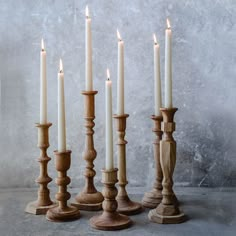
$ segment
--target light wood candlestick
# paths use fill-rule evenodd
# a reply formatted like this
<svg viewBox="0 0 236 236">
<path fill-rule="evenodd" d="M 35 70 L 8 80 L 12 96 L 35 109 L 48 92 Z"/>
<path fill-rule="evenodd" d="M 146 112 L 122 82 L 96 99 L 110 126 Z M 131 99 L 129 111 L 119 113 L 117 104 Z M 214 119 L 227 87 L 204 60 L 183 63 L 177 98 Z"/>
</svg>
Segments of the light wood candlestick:
<svg viewBox="0 0 236 236">
<path fill-rule="evenodd" d="M 39 185 L 38 194 L 38 199 L 35 201 L 29 203 L 26 207 L 25 212 L 37 215 L 46 214 L 47 210 L 51 208 L 56 206 L 56 204 L 51 201 L 50 196 L 50 192 L 47 186 L 49 182 L 53 181 L 52 180 L 48 175 L 47 170 L 47 166 L 48 162 L 52 159 L 47 155 L 47 150 L 49 146 L 49 128 L 52 124 L 51 123 L 43 124 L 36 123 L 36 127 L 38 128 L 38 146 L 40 149 L 40 158 L 39 156 L 38 161 L 40 164 L 40 174 L 36 181 Z"/>
<path fill-rule="evenodd" d="M 174 139 L 172 134 L 175 130 L 174 115 L 178 108 L 161 108 L 162 115 L 163 117 L 162 130 L 164 134 L 162 139 L 160 143 L 160 161 L 163 174 L 163 180 L 162 184 L 163 186 L 162 195 L 163 197 L 161 203 L 154 209 L 149 212 L 148 216 L 150 220 L 157 223 L 168 224 L 182 223 L 186 219 L 184 213 L 180 212 L 180 211 L 176 203 L 175 196 L 172 188 L 173 186 L 173 174 L 176 162 L 176 143 Z"/>
<path fill-rule="evenodd" d="M 94 98 L 98 91 L 81 91 L 84 96 L 84 115 L 86 131 L 85 144 L 85 148 L 83 153 L 83 157 L 87 163 L 86 169 L 84 173 L 85 179 L 85 185 L 81 193 L 78 194 L 75 199 L 76 201 L 71 204 L 76 206 L 82 210 L 94 211 L 102 209 L 102 203 L 104 199 L 102 194 L 96 190 L 93 179 L 96 174 L 93 163 L 96 157 L 97 153 L 94 147 L 93 135 L 94 133 L 93 127 L 95 126 L 94 120 L 95 118 L 95 103 Z"/>
<path fill-rule="evenodd" d="M 142 203 L 144 207 L 150 208 L 154 208 L 158 206 L 158 204 L 160 204 L 162 200 L 162 185 L 163 175 L 160 162 L 160 142 L 162 138 L 163 133 L 161 129 L 161 123 L 163 119 L 162 116 L 158 116 L 152 115 L 151 118 L 154 122 L 154 128 L 151 130 L 155 133 L 156 137 L 153 143 L 154 153 L 154 158 L 156 174 L 155 182 L 154 183 L 153 188 L 150 192 L 146 192 L 143 198 Z"/>
<path fill-rule="evenodd" d="M 60 152 L 56 151 L 54 152 L 55 156 L 55 163 L 56 169 L 58 172 L 58 176 L 56 180 L 56 184 L 58 185 L 58 192 L 55 196 L 58 202 L 58 206 L 50 209 L 47 211 L 46 218 L 50 221 L 59 222 L 72 221 L 77 219 L 80 217 L 80 213 L 78 208 L 77 207 L 68 205 L 67 201 L 69 200 L 71 196 L 69 192 L 67 192 L 67 186 L 70 182 L 70 178 L 67 175 L 67 171 L 69 170 L 71 162 L 71 152 L 72 151 L 68 150 L 65 152 Z"/>
<path fill-rule="evenodd" d="M 118 205 L 117 211 L 120 213 L 127 215 L 132 215 L 140 213 L 142 210 L 142 205 L 139 203 L 130 200 L 126 190 L 126 186 L 128 183 L 126 175 L 126 146 L 127 142 L 125 139 L 126 124 L 126 120 L 129 116 L 128 114 L 120 115 L 115 115 L 117 114 L 113 115 L 113 116 L 116 121 L 117 132 L 118 136 L 118 142 L 117 140 L 118 150 L 117 154 L 118 156 L 118 181 L 119 187 L 118 194 L 116 198 Z"/>
<path fill-rule="evenodd" d="M 118 205 L 116 200 L 117 192 L 118 192 L 115 186 L 115 185 L 117 181 L 117 169 L 109 170 L 104 170 L 103 168 L 102 173 L 102 182 L 104 185 L 104 187 L 102 192 L 104 197 L 103 206 L 103 212 L 101 215 L 95 216 L 90 219 L 90 224 L 93 228 L 101 230 L 118 230 L 127 228 L 131 226 L 132 222 L 129 218 L 129 217 L 118 213 L 116 210 L 117 210 L 117 205 Z"/>
</svg>

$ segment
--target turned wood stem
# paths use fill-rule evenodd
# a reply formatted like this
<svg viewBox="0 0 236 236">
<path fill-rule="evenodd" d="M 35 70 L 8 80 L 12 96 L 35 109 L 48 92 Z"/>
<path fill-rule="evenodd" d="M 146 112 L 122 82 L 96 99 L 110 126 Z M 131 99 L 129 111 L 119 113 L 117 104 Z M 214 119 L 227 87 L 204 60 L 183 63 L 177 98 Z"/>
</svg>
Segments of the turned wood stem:
<svg viewBox="0 0 236 236">
<path fill-rule="evenodd" d="M 60 208 L 63 210 L 67 208 L 67 202 L 70 198 L 71 196 L 69 192 L 67 192 L 67 186 L 71 181 L 69 177 L 67 175 L 67 171 L 69 170 L 71 162 L 71 151 L 67 150 L 69 151 L 63 152 L 54 151 L 55 157 L 55 163 L 56 169 L 58 172 L 58 176 L 56 179 L 56 183 L 58 186 L 58 191 L 56 195 L 56 198 L 59 204 L 59 208 Z"/>
<path fill-rule="evenodd" d="M 173 175 L 176 162 L 176 143 L 172 135 L 175 130 L 175 128 L 174 115 L 177 110 L 177 108 L 161 108 L 161 110 L 163 117 L 162 130 L 164 134 L 162 139 L 160 148 L 161 156 L 161 165 L 163 173 L 163 183 L 162 181 L 163 188 L 162 193 L 163 197 L 162 202 L 165 206 L 166 205 L 174 204 L 173 180 Z"/>
<path fill-rule="evenodd" d="M 152 130 L 155 133 L 156 137 L 154 140 L 153 144 L 154 146 L 154 159 L 156 167 L 155 169 L 156 171 L 156 176 L 153 188 L 159 190 L 157 191 L 162 191 L 163 187 L 162 186 L 163 175 L 160 160 L 160 141 L 162 140 L 162 136 L 163 132 L 162 133 L 161 128 L 162 116 L 152 116 L 151 118 L 154 122 L 154 126 Z"/>
<path fill-rule="evenodd" d="M 116 199 L 117 194 L 118 192 L 116 187 L 115 186 L 118 180 L 117 179 L 117 169 L 109 170 L 102 169 L 102 182 L 104 185 L 102 192 L 104 197 L 104 200 L 102 204 L 103 210 L 104 212 L 109 213 L 115 213 L 118 205 Z"/>
<path fill-rule="evenodd" d="M 96 173 L 94 169 L 94 165 L 93 163 L 96 157 L 97 153 L 94 147 L 94 143 L 93 138 L 94 131 L 93 129 L 95 125 L 96 124 L 92 121 L 95 119 L 95 110 L 94 97 L 97 93 L 97 91 L 83 91 L 82 93 L 84 96 L 84 109 L 85 129 L 86 127 L 85 135 L 86 133 L 85 140 L 85 148 L 83 153 L 83 157 L 87 164 L 86 167 L 84 174 L 85 178 L 85 185 L 83 191 L 83 192 L 90 193 L 96 193 L 97 191 L 94 185 L 94 181 L 93 180 Z"/>
<path fill-rule="evenodd" d="M 125 187 L 128 183 L 126 173 L 126 144 L 129 143 L 125 140 L 126 128 L 126 119 L 130 116 L 127 114 L 123 114 L 125 115 L 113 115 L 114 119 L 116 120 L 117 132 L 118 139 L 117 142 L 118 148 L 117 152 L 118 160 L 118 179 L 119 189 L 117 198 L 127 196 L 127 193 Z"/>
<path fill-rule="evenodd" d="M 36 180 L 36 181 L 39 185 L 38 194 L 37 205 L 40 206 L 47 206 L 53 204 L 53 203 L 50 198 L 50 192 L 47 186 L 49 182 L 53 181 L 52 180 L 48 175 L 47 169 L 47 165 L 48 163 L 51 159 L 47 154 L 47 150 L 49 146 L 49 131 L 48 133 L 49 128 L 52 124 L 51 123 L 45 124 L 41 124 L 37 123 L 36 126 L 38 129 L 38 146 L 40 149 L 40 156 L 38 159 L 38 161 L 40 165 L 40 172 L 39 176 Z"/>
</svg>

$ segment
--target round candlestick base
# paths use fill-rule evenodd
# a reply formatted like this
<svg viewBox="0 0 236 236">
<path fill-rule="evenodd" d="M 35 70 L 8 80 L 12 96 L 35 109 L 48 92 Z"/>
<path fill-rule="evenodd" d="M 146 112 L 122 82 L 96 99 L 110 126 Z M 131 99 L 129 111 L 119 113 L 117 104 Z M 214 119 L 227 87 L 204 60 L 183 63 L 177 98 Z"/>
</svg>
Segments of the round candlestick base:
<svg viewBox="0 0 236 236">
<path fill-rule="evenodd" d="M 75 206 L 81 210 L 90 211 L 97 211 L 102 210 L 103 195 L 99 192 L 91 193 L 82 192 L 75 197 L 76 202 L 73 202 L 71 205 Z"/>
<path fill-rule="evenodd" d="M 144 195 L 143 199 L 142 200 L 142 205 L 147 208 L 151 208 L 151 209 L 155 208 L 161 203 L 162 199 L 162 195 L 161 191 L 157 190 L 158 189 L 154 189 L 149 192 L 146 192 Z"/>
<path fill-rule="evenodd" d="M 109 231 L 114 230 L 119 230 L 127 228 L 130 226 L 131 226 L 132 222 L 129 218 L 128 216 L 123 215 L 116 212 L 108 213 L 110 212 L 103 212 L 103 214 L 101 215 L 95 216 L 90 219 L 90 224 L 93 228 L 101 230 Z"/>
<path fill-rule="evenodd" d="M 77 220 L 80 216 L 80 214 L 79 209 L 73 206 L 69 206 L 61 210 L 61 208 L 60 207 L 56 207 L 51 209 L 48 211 L 46 216 L 47 220 L 55 222 L 63 222 Z"/>
<path fill-rule="evenodd" d="M 108 170 L 103 169 L 102 172 L 102 182 L 104 185 L 103 191 L 102 192 L 104 197 L 103 206 L 103 213 L 99 215 L 95 216 L 90 219 L 90 225 L 94 228 L 96 229 L 108 231 L 113 230 L 119 230 L 127 228 L 131 226 L 132 222 L 129 218 L 129 217 L 118 213 L 117 210 L 117 205 L 118 205 L 116 200 L 117 192 L 115 185 L 117 181 L 117 173 L 118 169 L 114 169 Z"/>
<path fill-rule="evenodd" d="M 117 212 L 118 212 L 125 215 L 132 215 L 139 214 L 143 209 L 141 204 L 137 202 L 131 201 L 127 195 L 125 196 L 119 196 L 116 198 L 118 205 Z"/>
</svg>

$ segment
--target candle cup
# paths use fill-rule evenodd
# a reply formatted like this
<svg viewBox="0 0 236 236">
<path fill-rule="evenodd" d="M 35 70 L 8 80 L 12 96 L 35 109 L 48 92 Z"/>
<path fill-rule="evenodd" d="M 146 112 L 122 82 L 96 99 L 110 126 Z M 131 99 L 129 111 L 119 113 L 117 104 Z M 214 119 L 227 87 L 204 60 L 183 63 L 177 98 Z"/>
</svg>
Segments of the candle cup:
<svg viewBox="0 0 236 236">
<path fill-rule="evenodd" d="M 184 222 L 186 219 L 185 215 L 180 211 L 176 202 L 174 193 L 172 188 L 173 186 L 173 174 L 175 166 L 176 160 L 176 143 L 172 135 L 175 129 L 174 115 L 178 108 L 161 108 L 163 119 L 162 127 L 163 135 L 162 139 L 160 142 L 160 158 L 161 168 L 163 173 L 163 177 L 162 186 L 163 186 L 162 195 L 163 197 L 161 203 L 154 209 L 149 212 L 148 216 L 150 220 L 156 223 L 167 224 L 172 224 Z"/>
<path fill-rule="evenodd" d="M 116 200 L 117 192 L 118 192 L 115 186 L 117 182 L 117 173 L 118 169 L 107 170 L 103 169 L 102 172 L 102 182 L 104 185 L 104 187 L 102 192 L 104 197 L 103 206 L 103 213 L 99 215 L 95 216 L 90 219 L 90 224 L 93 228 L 101 230 L 119 230 L 127 228 L 131 226 L 132 222 L 129 218 L 129 217 L 118 213 L 116 210 L 117 210 L 117 205 L 118 205 Z"/>
<path fill-rule="evenodd" d="M 79 209 L 74 206 L 72 206 L 68 205 L 67 201 L 69 200 L 71 196 L 69 192 L 67 192 L 67 186 L 70 182 L 70 178 L 67 175 L 67 171 L 69 170 L 71 162 L 71 152 L 72 151 L 68 150 L 66 152 L 62 152 L 54 151 L 55 159 L 55 163 L 56 169 L 58 172 L 58 176 L 56 180 L 56 184 L 58 185 L 58 192 L 55 197 L 58 202 L 58 206 L 50 209 L 47 212 L 46 216 L 47 220 L 57 222 L 63 222 L 77 220 L 80 216 L 80 214 Z"/>
<path fill-rule="evenodd" d="M 49 128 L 52 124 L 51 123 L 43 124 L 36 123 L 36 127 L 38 128 L 38 145 L 37 145 L 40 149 L 40 158 L 39 156 L 38 161 L 40 164 L 40 174 L 36 181 L 39 185 L 38 194 L 38 199 L 35 201 L 29 203 L 26 207 L 25 212 L 32 214 L 39 215 L 46 214 L 47 210 L 51 208 L 56 206 L 56 204 L 51 201 L 50 196 L 50 192 L 47 186 L 49 182 L 53 181 L 52 180 L 48 175 L 47 170 L 47 166 L 48 162 L 52 159 L 47 155 L 47 150 L 49 146 Z"/>
<path fill-rule="evenodd" d="M 84 115 L 86 131 L 85 144 L 85 148 L 83 153 L 83 157 L 87 164 L 86 169 L 84 173 L 85 179 L 85 185 L 81 193 L 80 193 L 75 197 L 75 201 L 71 204 L 76 206 L 81 210 L 93 211 L 102 210 L 102 203 L 104 199 L 102 194 L 96 190 L 93 179 L 97 172 L 93 169 L 94 165 L 93 163 L 96 157 L 97 153 L 94 148 L 94 144 L 93 137 L 94 132 L 93 128 L 95 125 L 94 121 L 95 117 L 95 110 L 94 97 L 97 93 L 97 91 L 83 91 L 82 93 L 84 96 L 84 108 L 85 110 Z"/>
<path fill-rule="evenodd" d="M 120 115 L 116 115 L 117 114 L 113 115 L 113 117 L 116 121 L 116 123 L 118 139 L 117 143 L 118 147 L 118 179 L 119 189 L 118 194 L 116 198 L 118 205 L 117 212 L 127 215 L 132 215 L 140 213 L 142 210 L 142 205 L 139 203 L 130 200 L 126 190 L 126 186 L 128 183 L 126 175 L 126 146 L 127 142 L 125 139 L 126 124 L 126 120 L 129 116 L 128 114 Z"/>
</svg>

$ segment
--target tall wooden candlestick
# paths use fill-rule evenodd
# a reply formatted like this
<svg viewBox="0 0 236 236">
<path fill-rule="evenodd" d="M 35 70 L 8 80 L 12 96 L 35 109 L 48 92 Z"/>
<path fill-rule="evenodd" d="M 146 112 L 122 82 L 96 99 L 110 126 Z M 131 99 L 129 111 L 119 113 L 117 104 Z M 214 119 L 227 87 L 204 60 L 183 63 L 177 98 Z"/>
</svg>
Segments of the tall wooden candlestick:
<svg viewBox="0 0 236 236">
<path fill-rule="evenodd" d="M 75 197 L 76 202 L 71 204 L 78 207 L 82 210 L 94 211 L 102 209 L 102 203 L 104 199 L 102 194 L 96 190 L 93 179 L 97 172 L 93 169 L 94 165 L 93 163 L 96 157 L 97 153 L 94 148 L 94 144 L 93 137 L 94 132 L 93 128 L 95 125 L 94 121 L 95 117 L 95 110 L 94 97 L 97 93 L 97 91 L 83 91 L 82 93 L 85 99 L 84 102 L 84 115 L 86 131 L 85 144 L 85 149 L 83 153 L 84 158 L 87 163 L 86 169 L 84 173 L 85 179 L 85 184 L 84 188 L 81 193 L 80 193 Z"/>
<path fill-rule="evenodd" d="M 46 214 L 47 210 L 51 208 L 56 206 L 56 204 L 51 201 L 50 196 L 50 192 L 47 186 L 50 181 L 51 183 L 52 179 L 48 176 L 47 169 L 47 165 L 51 158 L 47 156 L 47 150 L 49 146 L 49 131 L 48 133 L 49 127 L 53 124 L 49 123 L 45 124 L 41 124 L 37 123 L 36 126 L 38 129 L 38 146 L 40 149 L 40 158 L 39 156 L 38 161 L 40 164 L 40 174 L 36 181 L 39 185 L 38 194 L 38 198 L 36 201 L 28 203 L 26 207 L 25 212 L 37 215 Z"/>
<path fill-rule="evenodd" d="M 54 152 L 55 156 L 55 163 L 56 169 L 58 172 L 58 176 L 56 180 L 56 184 L 58 185 L 58 193 L 56 194 L 56 198 L 58 202 L 59 206 L 49 209 L 47 212 L 46 218 L 50 221 L 59 222 L 72 221 L 77 219 L 81 216 L 80 215 L 79 209 L 73 206 L 69 206 L 67 202 L 70 198 L 71 196 L 69 192 L 67 192 L 67 186 L 70 182 L 70 178 L 67 175 L 67 171 L 69 170 L 71 162 L 71 152 L 72 151 L 68 150 L 64 152 L 60 152 L 56 151 Z"/>
<path fill-rule="evenodd" d="M 157 116 L 153 115 L 151 118 L 154 122 L 154 128 L 151 130 L 155 133 L 156 137 L 153 143 L 154 153 L 154 157 L 156 173 L 156 176 L 153 188 L 150 192 L 146 192 L 143 198 L 142 202 L 143 206 L 149 208 L 153 208 L 157 207 L 160 202 L 161 204 L 162 198 L 162 185 L 163 175 L 160 162 L 160 140 L 161 142 L 163 131 L 162 133 L 161 128 L 162 116 Z"/>
<path fill-rule="evenodd" d="M 116 210 L 117 210 L 117 200 L 116 202 L 117 190 L 115 186 L 115 185 L 117 181 L 117 169 L 105 170 L 104 168 L 102 171 L 102 182 L 104 185 L 103 191 L 102 192 L 104 197 L 103 206 L 103 213 L 100 215 L 95 216 L 90 219 L 90 224 L 93 228 L 101 230 L 118 230 L 127 228 L 131 226 L 132 222 L 129 218 L 129 217 L 118 213 Z"/>
<path fill-rule="evenodd" d="M 154 209 L 149 212 L 148 216 L 150 220 L 157 223 L 168 224 L 181 223 L 186 219 L 184 214 L 180 212 L 175 200 L 175 196 L 172 188 L 173 186 L 173 174 L 176 162 L 176 143 L 172 135 L 175 129 L 174 115 L 178 108 L 161 108 L 162 115 L 163 117 L 162 130 L 164 134 L 162 139 L 160 143 L 160 161 L 163 174 L 163 179 L 162 186 L 163 184 L 162 196 L 163 194 L 162 202 Z"/>
<path fill-rule="evenodd" d="M 127 193 L 126 188 L 125 188 L 128 183 L 126 175 L 126 147 L 127 141 L 125 140 L 126 120 L 127 119 L 129 115 L 128 114 L 120 115 L 115 115 L 117 114 L 113 115 L 113 116 L 116 121 L 117 130 L 118 138 L 117 144 L 118 146 L 118 179 L 119 189 L 118 194 L 116 198 L 118 205 L 117 211 L 120 213 L 127 215 L 133 215 L 141 212 L 142 211 L 142 207 L 139 203 L 131 201 Z"/>
</svg>

